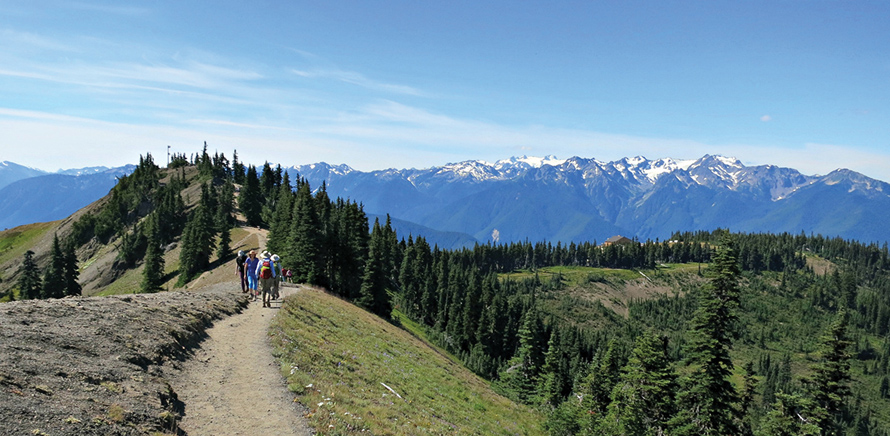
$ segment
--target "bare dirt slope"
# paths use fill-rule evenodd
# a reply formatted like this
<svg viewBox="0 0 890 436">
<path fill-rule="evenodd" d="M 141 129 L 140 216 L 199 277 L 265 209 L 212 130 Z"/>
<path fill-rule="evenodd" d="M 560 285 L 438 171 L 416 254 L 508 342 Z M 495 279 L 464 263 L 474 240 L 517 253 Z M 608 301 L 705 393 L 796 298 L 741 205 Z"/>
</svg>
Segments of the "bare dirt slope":
<svg viewBox="0 0 890 436">
<path fill-rule="evenodd" d="M 207 333 L 209 338 L 201 343 L 193 358 L 185 362 L 179 375 L 170 381 L 185 406 L 180 428 L 189 435 L 307 435 L 312 434 L 301 416 L 306 412 L 294 399 L 294 395 L 287 390 L 277 362 L 272 356 L 267 333 L 270 322 L 280 307 L 280 302 L 274 302 L 272 308 L 263 308 L 260 302 L 254 302 L 243 312 L 216 323 Z M 282 287 L 283 296 L 296 292 L 296 288 Z"/>
<path fill-rule="evenodd" d="M 242 294 L 232 292 L 230 284 L 207 288 L 199 292 L 167 292 L 155 294 L 20 301 L 0 304 L 0 435 L 143 435 L 175 431 L 176 419 L 183 407 L 168 380 L 204 336 L 205 329 L 214 321 L 240 311 L 247 303 Z"/>
</svg>

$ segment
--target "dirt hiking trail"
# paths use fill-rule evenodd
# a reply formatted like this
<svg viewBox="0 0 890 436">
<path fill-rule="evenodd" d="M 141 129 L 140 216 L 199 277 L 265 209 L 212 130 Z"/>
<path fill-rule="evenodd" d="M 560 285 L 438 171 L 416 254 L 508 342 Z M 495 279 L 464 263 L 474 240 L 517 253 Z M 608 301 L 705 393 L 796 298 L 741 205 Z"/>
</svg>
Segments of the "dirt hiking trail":
<svg viewBox="0 0 890 436">
<path fill-rule="evenodd" d="M 185 408 L 179 427 L 189 436 L 264 435 L 312 435 L 303 417 L 304 409 L 294 401 L 295 396 L 287 390 L 285 381 L 279 371 L 279 365 L 273 356 L 267 333 L 272 319 L 279 311 L 282 300 L 274 301 L 271 308 L 263 308 L 260 300 L 251 303 L 243 312 L 218 321 L 207 332 L 208 336 L 195 351 L 193 357 L 183 363 L 181 373 L 170 382 Z M 298 287 L 281 286 L 281 298 L 300 292 Z M 265 247 L 265 233 L 252 229 L 251 233 L 258 238 L 258 247 Z M 240 284 L 235 280 L 231 280 L 232 292 L 240 292 Z"/>
<path fill-rule="evenodd" d="M 264 308 L 258 300 L 241 313 L 219 321 L 207 331 L 208 337 L 195 352 L 194 356 L 183 364 L 182 373 L 170 383 L 186 407 L 179 427 L 190 436 L 211 435 L 312 435 L 302 416 L 304 412 L 299 404 L 294 402 L 294 395 L 287 390 L 285 382 L 279 371 L 279 365 L 272 355 L 267 333 L 271 320 L 279 310 L 280 301 L 273 302 L 273 308 Z M 283 297 L 298 292 L 295 288 L 281 287 Z"/>
</svg>

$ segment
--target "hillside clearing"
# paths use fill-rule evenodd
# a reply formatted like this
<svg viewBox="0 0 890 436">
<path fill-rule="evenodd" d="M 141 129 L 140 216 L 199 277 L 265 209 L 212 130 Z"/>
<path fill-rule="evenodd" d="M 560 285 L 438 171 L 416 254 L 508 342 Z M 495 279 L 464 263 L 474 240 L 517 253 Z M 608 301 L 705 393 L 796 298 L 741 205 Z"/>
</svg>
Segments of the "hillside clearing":
<svg viewBox="0 0 890 436">
<path fill-rule="evenodd" d="M 687 264 L 663 264 L 652 270 L 615 269 L 574 266 L 543 267 L 533 271 L 519 271 L 500 275 L 502 279 L 521 280 L 537 278 L 547 291 L 542 297 L 551 300 L 561 300 L 565 297 L 591 303 L 598 303 L 622 316 L 628 316 L 628 307 L 631 301 L 645 300 L 675 295 L 683 292 L 684 285 L 701 281 L 697 274 L 700 266 L 696 263 Z"/>
</svg>

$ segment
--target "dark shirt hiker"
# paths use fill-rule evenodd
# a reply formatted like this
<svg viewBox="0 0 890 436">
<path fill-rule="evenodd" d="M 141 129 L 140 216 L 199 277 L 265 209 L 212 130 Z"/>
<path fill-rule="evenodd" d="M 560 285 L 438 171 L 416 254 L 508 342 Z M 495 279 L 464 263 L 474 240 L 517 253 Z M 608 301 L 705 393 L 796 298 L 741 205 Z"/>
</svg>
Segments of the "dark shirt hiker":
<svg viewBox="0 0 890 436">
<path fill-rule="evenodd" d="M 245 263 L 248 257 L 246 253 L 242 250 L 240 250 L 236 258 L 236 271 L 239 276 L 241 284 L 242 293 L 247 293 L 247 276 L 245 267 Z"/>
</svg>

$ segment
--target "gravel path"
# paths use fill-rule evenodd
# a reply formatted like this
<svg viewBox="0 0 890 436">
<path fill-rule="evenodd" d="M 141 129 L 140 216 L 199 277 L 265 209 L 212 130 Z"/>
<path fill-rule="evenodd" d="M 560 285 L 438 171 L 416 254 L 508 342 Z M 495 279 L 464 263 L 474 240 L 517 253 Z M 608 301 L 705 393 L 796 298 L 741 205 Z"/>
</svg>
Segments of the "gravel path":
<svg viewBox="0 0 890 436">
<path fill-rule="evenodd" d="M 272 318 L 278 313 L 280 302 L 274 302 L 272 308 L 263 308 L 261 302 L 254 302 L 243 312 L 216 323 L 207 333 L 208 337 L 195 352 L 194 356 L 183 364 L 182 373 L 170 383 L 186 407 L 179 427 L 190 436 L 209 435 L 312 435 L 302 416 L 304 412 L 299 404 L 293 401 L 294 395 L 286 389 L 286 384 L 272 355 L 267 333 Z M 283 296 L 298 292 L 298 288 L 282 287 Z"/>
</svg>

